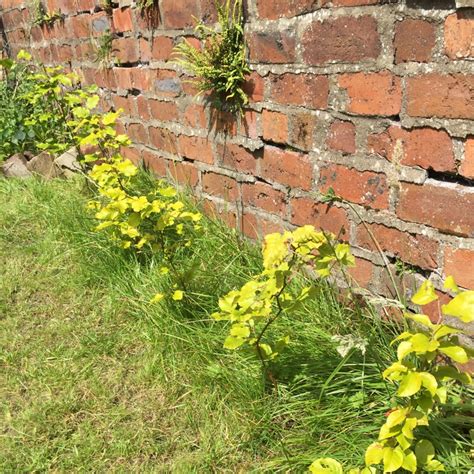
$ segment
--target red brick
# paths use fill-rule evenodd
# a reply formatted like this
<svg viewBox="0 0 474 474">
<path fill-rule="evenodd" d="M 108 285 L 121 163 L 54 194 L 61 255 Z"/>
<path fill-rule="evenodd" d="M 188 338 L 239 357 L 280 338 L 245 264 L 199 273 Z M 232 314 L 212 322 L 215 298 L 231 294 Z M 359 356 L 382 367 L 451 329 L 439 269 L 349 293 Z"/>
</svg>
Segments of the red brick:
<svg viewBox="0 0 474 474">
<path fill-rule="evenodd" d="M 313 149 L 315 129 L 316 129 L 316 117 L 311 114 L 312 113 L 300 113 L 296 114 L 291 117 L 291 123 L 292 123 L 289 141 L 295 148 L 306 151 L 310 151 Z"/>
<path fill-rule="evenodd" d="M 125 97 L 114 95 L 112 98 L 115 110 L 123 109 L 124 116 L 125 115 L 136 115 L 135 104 L 133 97 Z"/>
<path fill-rule="evenodd" d="M 348 17 L 332 18 L 322 21 L 314 21 L 305 31 L 302 36 L 303 59 L 305 63 L 312 65 L 319 65 L 327 63 L 353 63 L 369 59 L 376 59 L 382 50 L 376 21 L 372 16 Z"/>
<path fill-rule="evenodd" d="M 102 36 L 108 32 L 111 28 L 110 19 L 108 15 L 104 12 L 99 12 L 90 16 L 87 20 L 90 24 L 90 31 L 93 36 L 97 37 Z"/>
<path fill-rule="evenodd" d="M 205 193 L 220 197 L 230 201 L 235 201 L 239 199 L 239 189 L 238 184 L 234 178 L 210 172 L 202 174 L 202 188 Z"/>
<path fill-rule="evenodd" d="M 353 154 L 356 150 L 356 129 L 354 123 L 343 121 L 336 121 L 331 124 L 326 144 L 329 148 L 336 151 L 339 151 L 346 154 Z"/>
<path fill-rule="evenodd" d="M 198 183 L 199 178 L 197 169 L 191 163 L 183 162 L 171 161 L 169 164 L 169 172 L 173 179 L 179 183 L 194 188 Z"/>
<path fill-rule="evenodd" d="M 148 99 L 141 95 L 137 97 L 136 101 L 138 117 L 143 120 L 149 120 L 150 118 L 150 114 L 148 104 Z"/>
<path fill-rule="evenodd" d="M 284 17 L 290 17 L 314 11 L 320 6 L 318 0 L 275 0 L 271 1 L 265 0 L 258 0 L 257 3 L 258 14 L 260 18 L 272 20 Z"/>
<path fill-rule="evenodd" d="M 277 190 L 265 183 L 258 182 L 254 183 L 242 183 L 242 197 L 244 205 L 249 205 L 274 214 L 279 214 L 281 215 L 285 213 L 286 205 L 285 194 L 282 192 Z"/>
<path fill-rule="evenodd" d="M 115 75 L 116 82 L 118 87 L 124 89 L 131 89 L 132 87 L 132 69 L 130 68 L 115 67 L 113 70 Z"/>
<path fill-rule="evenodd" d="M 371 284 L 373 279 L 376 266 L 371 262 L 365 259 L 355 257 L 355 261 L 356 265 L 348 269 L 350 276 L 355 280 L 356 284 L 363 288 L 367 288 Z"/>
<path fill-rule="evenodd" d="M 256 239 L 259 237 L 257 216 L 256 218 L 255 214 L 254 214 L 247 210 L 244 210 L 241 221 L 241 230 L 243 234 L 247 237 L 251 239 Z"/>
<path fill-rule="evenodd" d="M 446 277 L 452 275 L 458 285 L 468 289 L 474 289 L 474 250 L 454 248 L 447 247 L 445 250 L 444 273 Z"/>
<path fill-rule="evenodd" d="M 138 89 L 140 91 L 148 91 L 151 86 L 151 73 L 148 69 L 144 68 L 140 68 L 132 68 L 131 72 L 132 80 L 132 85 L 134 89 Z"/>
<path fill-rule="evenodd" d="M 112 44 L 112 48 L 114 56 L 117 59 L 123 64 L 126 63 L 133 63 L 138 61 L 139 57 L 137 43 L 136 38 L 118 38 L 113 40 Z"/>
<path fill-rule="evenodd" d="M 199 128 L 206 128 L 207 122 L 204 106 L 194 103 L 190 103 L 186 108 L 184 114 L 184 124 L 188 126 Z"/>
<path fill-rule="evenodd" d="M 94 0 L 76 0 L 77 7 L 77 11 L 81 12 L 82 11 L 90 11 L 94 9 L 96 5 Z"/>
<path fill-rule="evenodd" d="M 209 120 L 211 128 L 218 132 L 224 133 L 227 136 L 234 137 L 237 133 L 237 117 L 233 114 L 227 111 L 219 110 L 213 109 L 215 108 L 210 108 L 210 116 Z"/>
<path fill-rule="evenodd" d="M 277 143 L 286 143 L 288 140 L 288 116 L 282 113 L 267 110 L 263 110 L 262 116 L 263 124 L 263 138 Z"/>
<path fill-rule="evenodd" d="M 178 140 L 179 148 L 180 155 L 189 159 L 190 159 L 210 164 L 213 164 L 213 154 L 211 145 L 209 141 L 204 138 L 181 135 Z"/>
<path fill-rule="evenodd" d="M 412 234 L 407 232 L 403 232 L 396 229 L 379 224 L 366 224 L 369 228 L 382 250 L 386 251 L 405 262 L 426 269 L 436 269 L 438 266 L 438 259 L 437 255 L 439 248 L 439 244 L 431 239 L 420 234 Z M 378 251 L 376 246 L 364 225 L 357 226 L 357 241 L 360 246 L 373 251 Z"/>
<path fill-rule="evenodd" d="M 134 164 L 138 165 L 140 163 L 141 155 L 140 151 L 132 146 L 128 146 L 126 147 L 122 147 L 120 150 L 121 155 L 125 158 L 131 160 Z"/>
<path fill-rule="evenodd" d="M 264 81 L 262 77 L 256 72 L 252 72 L 246 79 L 243 88 L 244 92 L 246 93 L 248 97 L 250 102 L 261 102 L 264 98 Z"/>
<path fill-rule="evenodd" d="M 182 88 L 181 81 L 176 72 L 171 70 L 156 70 L 156 76 L 154 82 L 154 87 L 156 94 L 162 97 L 173 98 L 178 96 L 181 94 Z"/>
<path fill-rule="evenodd" d="M 349 99 L 349 103 L 346 109 L 349 112 L 364 115 L 377 115 L 390 116 L 399 114 L 401 109 L 402 97 L 401 80 L 387 71 L 376 73 L 364 73 L 344 74 L 339 77 L 338 81 L 339 87 L 346 89 Z"/>
<path fill-rule="evenodd" d="M 240 172 L 255 174 L 256 169 L 257 160 L 259 153 L 257 152 L 253 153 L 241 146 L 233 144 L 219 145 L 217 147 L 217 157 L 222 160 L 222 165 Z"/>
<path fill-rule="evenodd" d="M 113 69 L 106 69 L 102 68 L 97 70 L 96 69 L 95 78 L 95 84 L 99 87 L 110 89 L 116 89 L 117 84 L 116 83 L 116 78 Z"/>
<path fill-rule="evenodd" d="M 313 179 L 313 167 L 310 161 L 306 155 L 292 151 L 288 151 L 272 146 L 265 146 L 262 161 L 260 167 L 260 171 L 261 177 L 281 184 L 293 188 L 300 188 L 306 190 L 310 190 Z"/>
<path fill-rule="evenodd" d="M 296 60 L 295 39 L 294 33 L 288 30 L 282 30 L 274 32 L 257 32 L 250 35 L 248 41 L 250 52 L 250 59 L 255 62 L 264 63 L 292 63 Z"/>
<path fill-rule="evenodd" d="M 167 168 L 166 166 L 168 161 L 164 158 L 158 153 L 147 150 L 142 151 L 142 158 L 145 165 L 148 168 L 156 175 L 160 177 L 165 177 Z"/>
<path fill-rule="evenodd" d="M 173 39 L 165 36 L 157 36 L 153 38 L 152 49 L 152 58 L 158 60 L 164 61 L 168 61 L 173 51 L 174 46 Z"/>
<path fill-rule="evenodd" d="M 123 32 L 132 30 L 133 27 L 132 22 L 131 8 L 115 8 L 113 11 L 113 22 L 114 28 L 116 32 Z"/>
<path fill-rule="evenodd" d="M 134 143 L 146 144 L 148 141 L 148 136 L 147 132 L 145 128 L 142 124 L 137 123 L 133 123 L 128 125 L 127 131 L 129 136 Z"/>
<path fill-rule="evenodd" d="M 258 219 L 259 231 L 259 235 L 262 237 L 269 234 L 274 233 L 281 233 L 284 231 L 284 227 L 282 223 L 267 219 L 259 216 Z"/>
<path fill-rule="evenodd" d="M 89 15 L 79 15 L 77 16 L 71 17 L 69 21 L 72 23 L 72 28 L 75 38 L 85 38 L 89 37 Z"/>
<path fill-rule="evenodd" d="M 388 203 L 389 191 L 386 176 L 381 173 L 377 173 L 370 171 L 360 171 L 340 165 L 328 165 L 322 168 L 321 167 L 320 190 L 323 193 L 327 192 L 329 188 L 333 188 L 336 194 L 349 201 L 366 206 L 378 209 L 384 209 L 388 208 Z"/>
<path fill-rule="evenodd" d="M 220 220 L 221 221 L 231 228 L 237 228 L 237 217 L 234 211 L 227 211 L 226 208 L 222 209 L 218 209 L 215 202 L 206 199 L 203 203 L 203 207 L 204 213 L 214 219 Z"/>
<path fill-rule="evenodd" d="M 381 3 L 381 0 L 333 0 L 332 5 L 336 7 L 347 6 L 356 6 L 373 5 Z"/>
<path fill-rule="evenodd" d="M 164 121 L 173 121 L 178 119 L 179 114 L 176 102 L 159 101 L 152 98 L 149 102 L 150 111 L 152 118 L 157 120 Z"/>
<path fill-rule="evenodd" d="M 305 74 L 298 74 L 287 73 L 280 75 L 270 75 L 271 102 L 287 105 L 295 105 L 304 106 L 316 109 L 326 109 L 328 104 L 329 86 L 328 76 Z"/>
<path fill-rule="evenodd" d="M 395 54 L 395 59 L 396 63 L 409 62 L 407 61 L 427 62 L 431 59 L 432 53 L 436 40 L 436 29 L 434 24 L 422 20 L 406 19 L 396 24 L 394 44 Z"/>
<path fill-rule="evenodd" d="M 148 62 L 150 61 L 152 57 L 151 46 L 151 41 L 145 38 L 140 38 L 139 41 L 139 49 L 140 61 L 143 62 Z"/>
<path fill-rule="evenodd" d="M 246 110 L 241 120 L 241 128 L 240 133 L 247 137 L 255 139 L 259 137 L 258 128 L 258 118 L 260 115 L 256 111 L 250 110 Z"/>
<path fill-rule="evenodd" d="M 170 131 L 166 129 L 154 127 L 149 127 L 148 132 L 149 132 L 150 140 L 151 144 L 159 150 L 169 152 L 167 153 L 177 154 L 178 148 L 177 144 L 179 139 Z"/>
<path fill-rule="evenodd" d="M 397 209 L 397 215 L 403 220 L 425 224 L 436 228 L 446 233 L 470 237 L 474 237 L 474 212 L 468 212 L 474 208 L 474 192 L 468 188 L 461 186 L 442 183 L 418 185 L 402 183 L 399 203 Z"/>
<path fill-rule="evenodd" d="M 313 199 L 304 197 L 296 198 L 291 199 L 291 223 L 300 226 L 309 224 L 314 226 L 319 229 L 325 230 L 333 233 L 343 240 L 348 240 L 350 226 L 348 220 L 346 211 L 344 209 L 317 202 Z"/>
<path fill-rule="evenodd" d="M 182 29 L 192 27 L 194 26 L 194 18 L 200 18 L 199 2 L 186 0 L 162 0 L 161 5 L 161 13 L 165 27 L 171 29 Z"/>
<path fill-rule="evenodd" d="M 474 179 L 474 137 L 471 137 L 466 140 L 464 148 L 464 159 L 461 165 L 460 169 L 460 173 L 464 176 L 470 179 Z"/>
<path fill-rule="evenodd" d="M 442 75 L 433 73 L 414 77 L 407 78 L 407 113 L 413 117 L 433 117 L 474 119 L 474 75 L 464 75 L 460 74 Z"/>
<path fill-rule="evenodd" d="M 154 5 L 145 9 L 135 9 L 135 20 L 138 31 L 151 30 L 156 30 L 161 23 L 160 12 L 157 1 Z"/>
<path fill-rule="evenodd" d="M 474 57 L 474 18 L 472 15 L 472 11 L 459 11 L 448 16 L 445 21 L 444 36 L 444 40 L 445 52 L 448 57 L 452 59 L 457 59 L 470 58 Z"/>
<path fill-rule="evenodd" d="M 452 143 L 450 136 L 445 131 L 426 128 L 419 128 L 410 130 L 406 130 L 396 126 L 392 126 L 383 133 L 370 135 L 368 139 L 369 152 L 374 152 L 391 161 L 397 158 L 401 164 L 409 166 L 419 166 L 425 169 L 433 169 L 437 171 L 446 171 L 453 172 L 456 170 L 456 166 Z M 394 154 L 398 142 L 400 156 L 395 157 Z"/>
</svg>

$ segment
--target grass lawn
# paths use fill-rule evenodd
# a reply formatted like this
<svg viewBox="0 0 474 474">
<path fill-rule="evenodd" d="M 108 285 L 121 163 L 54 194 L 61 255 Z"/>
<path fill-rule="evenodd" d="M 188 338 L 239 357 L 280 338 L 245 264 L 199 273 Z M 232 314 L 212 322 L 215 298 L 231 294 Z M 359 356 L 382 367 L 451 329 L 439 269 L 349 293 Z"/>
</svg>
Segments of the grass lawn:
<svg viewBox="0 0 474 474">
<path fill-rule="evenodd" d="M 387 343 L 393 336 L 392 329 L 364 311 L 342 308 L 329 287 L 322 285 L 317 299 L 275 326 L 275 333 L 289 332 L 293 342 L 272 368 L 279 381 L 278 391 L 265 389 L 258 363 L 251 353 L 226 351 L 221 347 L 228 329 L 225 323 L 212 321 L 209 314 L 216 310 L 218 297 L 241 284 L 259 268 L 259 250 L 213 220 L 207 220 L 203 234 L 196 241 L 192 253 L 183 251 L 177 263 L 197 270 L 189 288 L 189 301 L 150 305 L 151 297 L 170 283 L 160 273 L 160 261 L 138 259 L 113 246 L 102 236 L 90 230 L 94 225 L 84 208 L 88 196 L 80 182 L 0 180 L 0 472 L 173 472 L 180 473 L 243 472 L 304 472 L 314 458 L 331 455 L 353 467 L 361 464 L 366 446 L 375 439 L 394 392 L 381 381 L 380 373 L 393 357 Z M 437 447 L 449 473 L 467 473 L 472 462 L 464 452 L 468 451 L 466 418 L 454 416 L 435 424 L 428 436 Z M 333 334 L 363 335 L 369 343 L 366 355 L 354 352 L 343 360 L 336 351 Z"/>
</svg>

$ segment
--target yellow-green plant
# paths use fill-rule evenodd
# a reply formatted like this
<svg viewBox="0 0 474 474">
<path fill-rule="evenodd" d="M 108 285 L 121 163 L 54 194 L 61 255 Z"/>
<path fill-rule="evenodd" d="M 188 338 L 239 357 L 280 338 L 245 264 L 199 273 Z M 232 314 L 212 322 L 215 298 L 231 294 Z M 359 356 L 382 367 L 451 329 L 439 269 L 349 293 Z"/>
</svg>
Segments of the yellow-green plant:
<svg viewBox="0 0 474 474">
<path fill-rule="evenodd" d="M 405 313 L 404 316 L 410 328 L 394 339 L 393 344 L 397 344 L 397 360 L 383 372 L 383 378 L 397 385 L 397 404 L 390 412 L 385 423 L 380 430 L 378 440 L 369 446 L 365 454 L 365 468 L 348 470 L 349 474 L 391 473 L 403 470 L 412 473 L 445 471 L 444 465 L 436 457 L 435 449 L 431 442 L 418 436 L 417 428 L 429 425 L 431 419 L 439 413 L 440 406 L 446 403 L 449 388 L 456 383 L 471 384 L 471 377 L 457 368 L 455 364 L 466 364 L 473 354 L 459 344 L 458 337 L 463 331 L 441 322 L 433 323 L 426 314 Z M 440 321 L 442 315 L 460 320 L 464 323 L 474 322 L 474 291 L 461 291 L 450 276 L 445 280 L 445 289 L 454 293 L 455 297 L 447 304 L 441 307 Z M 439 299 L 431 282 L 426 280 L 412 299 L 413 304 L 423 306 Z M 343 473 L 342 465 L 334 459 L 325 458 L 314 461 L 309 470 L 314 473 Z"/>
<path fill-rule="evenodd" d="M 63 16 L 60 10 L 56 11 L 48 11 L 44 5 L 41 0 L 32 0 L 30 6 L 31 13 L 32 17 L 32 24 L 40 26 L 46 25 L 50 27 L 58 20 L 62 20 Z"/>
<path fill-rule="evenodd" d="M 220 110 L 226 110 L 233 113 L 242 112 L 242 108 L 248 103 L 248 98 L 243 88 L 246 75 L 250 73 L 246 58 L 246 47 L 244 39 L 242 0 L 226 0 L 222 3 L 216 0 L 215 4 L 217 10 L 219 27 L 215 29 L 207 26 L 201 22 L 196 25 L 196 32 L 203 44 L 201 49 L 194 47 L 189 41 L 185 40 L 176 46 L 175 50 L 178 56 L 176 63 L 180 65 L 195 76 L 194 82 L 200 94 L 210 93 L 211 104 Z"/>
<path fill-rule="evenodd" d="M 224 343 L 226 349 L 236 349 L 245 345 L 254 348 L 265 369 L 267 361 L 274 359 L 290 340 L 288 335 L 281 336 L 273 343 L 265 339 L 266 332 L 282 313 L 291 313 L 303 302 L 314 295 L 315 287 L 313 283 L 300 289 L 291 284 L 299 272 L 311 272 L 323 278 L 327 277 L 338 267 L 354 266 L 354 259 L 347 244 L 336 242 L 332 234 L 317 231 L 313 226 L 307 225 L 290 232 L 268 234 L 265 238 L 262 251 L 263 261 L 263 271 L 254 277 L 239 290 L 233 290 L 219 300 L 220 311 L 212 315 L 215 320 L 227 320 L 231 322 L 230 332 Z M 267 376 L 271 377 L 268 371 Z"/>
</svg>

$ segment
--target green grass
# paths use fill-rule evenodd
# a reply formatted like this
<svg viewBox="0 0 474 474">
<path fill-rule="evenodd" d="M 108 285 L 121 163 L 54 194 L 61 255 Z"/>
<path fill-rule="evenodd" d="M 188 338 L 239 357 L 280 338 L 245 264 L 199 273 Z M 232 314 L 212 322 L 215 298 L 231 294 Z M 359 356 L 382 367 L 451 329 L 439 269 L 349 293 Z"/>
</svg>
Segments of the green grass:
<svg viewBox="0 0 474 474">
<path fill-rule="evenodd" d="M 110 245 L 105 237 L 90 231 L 94 224 L 83 209 L 88 196 L 80 182 L 0 181 L 0 472 L 171 472 L 175 473 L 240 472 L 304 472 L 314 458 L 330 455 L 355 467 L 362 461 L 365 448 L 376 435 L 390 404 L 392 389 L 384 384 L 379 374 L 393 356 L 387 346 L 393 328 L 378 321 L 371 313 L 343 307 L 330 287 L 322 285 L 317 299 L 290 318 L 280 320 L 274 329 L 275 333 L 289 332 L 293 342 L 272 369 L 279 379 L 278 392 L 265 390 L 258 361 L 249 353 L 225 351 L 221 346 L 227 331 L 226 323 L 210 320 L 219 296 L 241 284 L 259 268 L 259 250 L 216 222 L 208 219 L 191 252 L 179 254 L 177 265 L 198 268 L 190 285 L 187 303 L 149 305 L 150 298 L 168 284 L 159 273 L 160 262 L 152 259 L 138 259 Z M 448 421 L 437 423 L 429 436 L 437 445 L 450 473 L 466 473 L 471 463 L 466 454 L 468 443 L 460 436 L 466 432 L 466 418 L 452 415 Z M 358 334 L 368 338 L 367 356 L 354 353 L 342 361 L 330 336 L 336 334 Z"/>
</svg>

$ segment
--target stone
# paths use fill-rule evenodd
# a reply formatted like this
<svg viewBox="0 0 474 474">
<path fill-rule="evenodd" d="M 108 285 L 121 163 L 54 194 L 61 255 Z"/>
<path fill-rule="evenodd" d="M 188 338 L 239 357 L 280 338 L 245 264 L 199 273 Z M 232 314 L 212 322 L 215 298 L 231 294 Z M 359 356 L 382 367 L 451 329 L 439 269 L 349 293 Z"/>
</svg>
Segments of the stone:
<svg viewBox="0 0 474 474">
<path fill-rule="evenodd" d="M 35 174 L 41 175 L 46 179 L 51 179 L 59 176 L 61 171 L 57 168 L 54 163 L 54 157 L 47 152 L 42 152 L 27 163 L 28 170 Z"/>
<path fill-rule="evenodd" d="M 66 178 L 70 178 L 74 176 L 78 172 L 80 172 L 82 168 L 77 160 L 78 152 L 74 147 L 65 152 L 54 160 L 56 167 L 60 169 L 62 173 Z"/>
<path fill-rule="evenodd" d="M 32 174 L 27 167 L 27 161 L 22 153 L 17 153 L 9 158 L 2 164 L 0 168 L 3 175 L 8 178 L 26 178 L 31 176 Z"/>
</svg>

